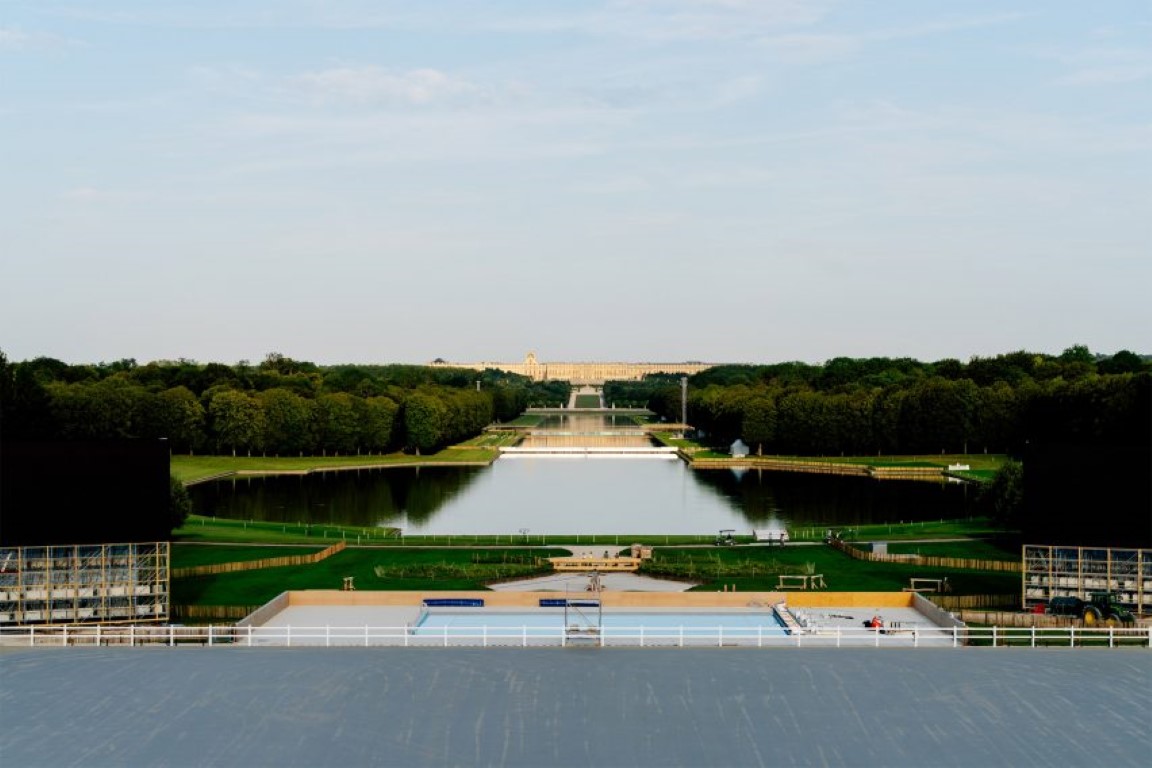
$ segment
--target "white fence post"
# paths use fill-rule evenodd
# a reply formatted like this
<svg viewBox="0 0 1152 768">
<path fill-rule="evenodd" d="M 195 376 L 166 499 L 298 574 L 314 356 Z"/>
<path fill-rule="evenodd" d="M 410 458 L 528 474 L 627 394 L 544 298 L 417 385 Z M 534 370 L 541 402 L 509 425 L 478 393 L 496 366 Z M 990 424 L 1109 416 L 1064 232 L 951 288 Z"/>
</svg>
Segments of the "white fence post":
<svg viewBox="0 0 1152 768">
<path fill-rule="evenodd" d="M 63 627 L 63 645 L 66 647 L 68 644 L 68 626 L 66 623 Z"/>
<path fill-rule="evenodd" d="M 207 643 L 209 647 L 213 647 L 213 627 L 210 623 L 208 627 Z"/>
</svg>

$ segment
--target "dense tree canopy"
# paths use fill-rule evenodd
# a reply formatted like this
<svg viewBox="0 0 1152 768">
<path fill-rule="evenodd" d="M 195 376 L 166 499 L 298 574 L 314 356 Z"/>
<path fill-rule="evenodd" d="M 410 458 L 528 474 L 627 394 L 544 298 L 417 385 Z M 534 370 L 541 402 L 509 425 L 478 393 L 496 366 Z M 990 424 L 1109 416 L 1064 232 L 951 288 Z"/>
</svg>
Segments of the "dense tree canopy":
<svg viewBox="0 0 1152 768">
<path fill-rule="evenodd" d="M 530 405 L 562 403 L 569 395 L 567 382 L 533 382 L 523 377 L 495 370 L 480 371 L 407 365 L 350 365 L 323 367 L 271 353 L 255 367 L 243 361 L 233 366 L 180 360 L 139 365 L 132 359 L 91 365 L 70 365 L 46 357 L 13 364 L 0 351 L 0 433 L 7 439 L 103 439 L 133 437 L 164 437 L 175 452 L 208 452 L 238 455 L 302 455 L 377 453 L 405 449 L 427 451 L 473 436 L 490 423 L 514 419 Z"/>
<path fill-rule="evenodd" d="M 774 454 L 853 455 L 990 452 L 1021 454 L 1029 442 L 1051 432 L 1118 432 L 1130 423 L 1140 380 L 1152 376 L 1152 363 L 1124 350 L 1112 356 L 1095 356 L 1078 344 L 1057 356 L 1018 352 L 961 362 L 951 359 L 926 364 L 905 358 L 834 359 L 823 365 L 788 363 L 715 367 L 689 378 L 688 419 L 712 445 L 725 446 L 740 437 L 755 451 Z M 624 404 L 647 406 L 668 421 L 680 421 L 681 397 L 679 377 L 655 376 L 640 382 L 612 382 L 605 389 L 607 400 Z"/>
</svg>

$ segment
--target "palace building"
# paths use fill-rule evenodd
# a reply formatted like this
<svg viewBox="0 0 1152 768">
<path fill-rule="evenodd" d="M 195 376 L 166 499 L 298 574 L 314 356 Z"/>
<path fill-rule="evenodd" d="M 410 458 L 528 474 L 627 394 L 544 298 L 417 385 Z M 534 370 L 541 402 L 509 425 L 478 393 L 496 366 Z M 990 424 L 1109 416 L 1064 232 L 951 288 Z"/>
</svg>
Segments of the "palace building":
<svg viewBox="0 0 1152 768">
<path fill-rule="evenodd" d="M 522 375 L 536 381 L 563 380 L 576 384 L 602 384 L 607 381 L 619 381 L 640 380 L 646 375 L 660 373 L 690 375 L 711 368 L 714 364 L 695 362 L 671 363 L 580 362 L 565 362 L 545 363 L 537 360 L 535 353 L 529 352 L 522 363 L 484 362 L 452 363 L 437 359 L 430 364 L 435 367 L 467 368 L 476 370 L 495 369 Z"/>
</svg>

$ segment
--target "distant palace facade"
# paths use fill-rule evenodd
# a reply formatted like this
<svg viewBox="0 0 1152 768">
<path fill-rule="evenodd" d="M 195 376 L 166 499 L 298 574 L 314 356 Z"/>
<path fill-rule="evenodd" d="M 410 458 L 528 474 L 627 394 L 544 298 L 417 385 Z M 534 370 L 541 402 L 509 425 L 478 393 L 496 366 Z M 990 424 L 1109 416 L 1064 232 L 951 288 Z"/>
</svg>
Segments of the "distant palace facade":
<svg viewBox="0 0 1152 768">
<path fill-rule="evenodd" d="M 536 381 L 565 380 L 575 384 L 602 384 L 607 381 L 619 381 L 640 380 L 646 375 L 659 373 L 691 375 L 710 368 L 715 364 L 693 362 L 673 363 L 573 362 L 545 363 L 539 362 L 534 353 L 529 352 L 522 363 L 483 362 L 453 363 L 438 359 L 430 363 L 434 367 L 466 368 L 475 370 L 494 369 L 522 375 Z"/>
</svg>

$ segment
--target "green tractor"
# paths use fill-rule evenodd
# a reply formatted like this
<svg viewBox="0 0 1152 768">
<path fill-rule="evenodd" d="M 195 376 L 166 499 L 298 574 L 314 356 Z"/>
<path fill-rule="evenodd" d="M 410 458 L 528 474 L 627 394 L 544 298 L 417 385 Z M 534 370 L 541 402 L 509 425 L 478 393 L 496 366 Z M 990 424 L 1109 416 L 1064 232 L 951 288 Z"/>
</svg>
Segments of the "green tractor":
<svg viewBox="0 0 1152 768">
<path fill-rule="evenodd" d="M 1048 614 L 1080 616 L 1085 627 L 1107 626 L 1111 627 L 1132 625 L 1135 621 L 1133 614 L 1117 602 L 1113 593 L 1105 592 L 1092 592 L 1086 601 L 1076 597 L 1062 597 L 1051 600 L 1048 607 Z"/>
</svg>

